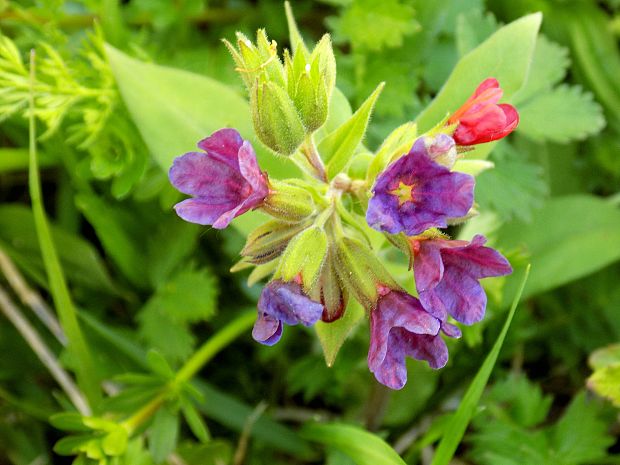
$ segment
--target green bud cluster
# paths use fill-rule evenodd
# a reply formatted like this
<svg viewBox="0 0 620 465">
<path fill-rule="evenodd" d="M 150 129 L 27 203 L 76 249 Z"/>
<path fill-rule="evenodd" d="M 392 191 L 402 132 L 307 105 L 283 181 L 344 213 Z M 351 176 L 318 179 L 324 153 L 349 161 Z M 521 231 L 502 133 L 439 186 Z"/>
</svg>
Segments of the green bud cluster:
<svg viewBox="0 0 620 465">
<path fill-rule="evenodd" d="M 307 136 L 319 129 L 327 120 L 329 104 L 335 84 L 336 65 L 330 38 L 326 33 L 310 53 L 302 43 L 294 44 L 294 53 L 285 50 L 282 61 L 278 55 L 276 41 L 270 41 L 262 28 L 257 33 L 256 44 L 252 43 L 245 35 L 237 32 L 237 47 L 233 46 L 229 41 L 224 41 L 232 56 L 249 93 L 252 117 L 256 134 L 263 143 L 277 154 L 289 156 L 297 151 Z"/>
</svg>

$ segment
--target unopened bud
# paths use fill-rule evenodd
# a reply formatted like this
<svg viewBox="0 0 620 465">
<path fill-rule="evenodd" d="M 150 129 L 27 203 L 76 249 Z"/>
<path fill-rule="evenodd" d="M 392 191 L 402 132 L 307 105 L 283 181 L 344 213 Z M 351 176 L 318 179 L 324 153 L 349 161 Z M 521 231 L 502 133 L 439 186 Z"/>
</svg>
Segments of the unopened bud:
<svg viewBox="0 0 620 465">
<path fill-rule="evenodd" d="M 285 221 L 296 222 L 308 217 L 315 212 L 315 206 L 311 194 L 306 190 L 300 187 L 285 182 L 274 180 L 270 180 L 270 193 L 265 199 L 260 208 L 270 215 Z"/>
<path fill-rule="evenodd" d="M 250 101 L 254 127 L 259 139 L 269 148 L 279 154 L 287 156 L 292 155 L 299 147 L 305 138 L 305 129 L 293 102 L 284 89 L 271 82 L 262 82 L 257 81 L 254 86 Z"/>
<path fill-rule="evenodd" d="M 433 137 L 424 137 L 424 143 L 429 157 L 439 164 L 445 166 L 450 169 L 454 166 L 457 158 L 457 151 L 455 141 L 447 134 L 440 133 Z"/>
</svg>

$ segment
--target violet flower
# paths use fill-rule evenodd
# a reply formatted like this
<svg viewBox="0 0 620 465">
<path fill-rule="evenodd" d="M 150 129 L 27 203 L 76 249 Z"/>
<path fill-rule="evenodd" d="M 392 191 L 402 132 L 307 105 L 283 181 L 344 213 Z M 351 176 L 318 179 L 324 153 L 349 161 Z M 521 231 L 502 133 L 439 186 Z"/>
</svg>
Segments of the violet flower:
<svg viewBox="0 0 620 465">
<path fill-rule="evenodd" d="M 426 360 L 430 367 L 437 369 L 442 368 L 447 363 L 448 357 L 447 346 L 439 334 L 440 330 L 452 337 L 459 337 L 460 333 L 457 328 L 446 323 L 445 328 L 441 321 L 426 311 L 418 299 L 402 291 L 388 290 L 388 292 L 380 297 L 376 306 L 370 313 L 370 343 L 368 357 L 368 365 L 370 370 L 379 382 L 393 389 L 401 389 L 407 381 L 407 371 L 404 357 L 409 356 L 419 360 Z"/>
<path fill-rule="evenodd" d="M 249 210 L 260 206 L 269 192 L 266 174 L 260 171 L 254 150 L 249 142 L 242 139 L 236 129 L 220 129 L 197 144 L 205 152 L 189 152 L 175 159 L 169 173 L 171 184 L 180 191 L 193 197 L 176 204 L 174 208 L 179 216 L 189 222 L 212 226 L 218 229 L 223 229 L 236 217 Z"/>
<path fill-rule="evenodd" d="M 283 328 L 283 323 L 290 325 L 302 324 L 306 326 L 312 326 L 321 318 L 323 311 L 323 305 L 310 299 L 303 291 L 301 285 L 295 282 L 285 282 L 278 280 L 267 283 L 261 294 L 258 304 L 258 317 L 251 334 L 256 341 L 269 346 L 273 345 L 280 340 Z"/>
<path fill-rule="evenodd" d="M 417 241 L 414 247 L 414 273 L 416 285 L 420 300 L 426 309 L 442 321 L 446 320 L 448 314 L 463 324 L 470 325 L 481 320 L 484 316 L 487 299 L 486 295 L 478 280 L 482 278 L 506 275 L 512 272 L 511 264 L 497 251 L 489 247 L 485 247 L 486 237 L 477 234 L 471 242 L 456 240 L 433 239 Z"/>
<path fill-rule="evenodd" d="M 447 218 L 464 217 L 473 205 L 474 178 L 467 174 L 452 171 L 432 160 L 422 136 L 414 144 L 410 152 L 388 166 L 386 170 L 379 175 L 373 187 L 374 196 L 370 199 L 366 216 L 368 224 L 375 229 L 393 234 L 403 232 L 411 237 L 433 227 L 447 227 Z"/>
</svg>

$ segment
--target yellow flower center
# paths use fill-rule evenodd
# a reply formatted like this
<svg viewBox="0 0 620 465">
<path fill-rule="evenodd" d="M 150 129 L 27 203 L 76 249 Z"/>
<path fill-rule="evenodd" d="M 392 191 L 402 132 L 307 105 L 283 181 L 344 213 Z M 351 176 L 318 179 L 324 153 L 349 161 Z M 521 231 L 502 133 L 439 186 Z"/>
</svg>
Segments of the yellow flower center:
<svg viewBox="0 0 620 465">
<path fill-rule="evenodd" d="M 399 207 L 403 205 L 404 203 L 413 201 L 413 196 L 412 191 L 415 185 L 407 185 L 400 181 L 398 188 L 391 191 L 389 193 L 397 197 L 399 201 Z"/>
</svg>

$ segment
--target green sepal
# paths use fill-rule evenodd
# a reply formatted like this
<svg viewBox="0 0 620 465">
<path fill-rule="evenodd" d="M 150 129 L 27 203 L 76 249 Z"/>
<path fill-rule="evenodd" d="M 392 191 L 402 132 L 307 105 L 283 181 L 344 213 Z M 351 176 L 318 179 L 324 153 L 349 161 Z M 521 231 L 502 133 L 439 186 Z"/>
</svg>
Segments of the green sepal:
<svg viewBox="0 0 620 465">
<path fill-rule="evenodd" d="M 283 88 L 271 82 L 261 82 L 257 80 L 252 89 L 250 103 L 254 127 L 258 138 L 269 148 L 278 154 L 286 156 L 292 155 L 299 147 L 303 141 L 306 133 L 304 126 L 292 100 Z"/>
<path fill-rule="evenodd" d="M 258 81 L 261 82 L 271 81 L 279 85 L 284 85 L 284 73 L 282 65 L 277 54 L 277 45 L 274 40 L 270 42 L 267 37 L 264 29 L 257 30 L 256 44 L 254 44 L 243 34 L 237 31 L 237 49 L 228 40 L 223 40 L 237 66 L 237 70 L 241 76 L 248 90 L 252 89 L 254 82 Z"/>
<path fill-rule="evenodd" d="M 374 105 L 384 86 L 384 83 L 380 83 L 375 90 L 349 119 L 328 135 L 319 143 L 318 149 L 323 159 L 327 164 L 327 174 L 330 179 L 342 171 L 348 164 L 364 137 L 367 127 Z"/>
<path fill-rule="evenodd" d="M 263 264 L 275 259 L 285 250 L 290 240 L 308 226 L 311 222 L 297 223 L 290 223 L 277 220 L 271 220 L 260 226 L 249 234 L 245 245 L 241 252 L 242 256 L 247 257 L 247 261 L 254 264 Z"/>
<path fill-rule="evenodd" d="M 322 227 L 315 225 L 299 234 L 290 242 L 280 260 L 279 266 L 274 276 L 276 278 L 280 278 L 285 281 L 292 281 L 299 275 L 301 275 L 303 285 L 306 292 L 310 290 L 318 276 L 327 253 L 328 239 L 326 234 Z"/>
<path fill-rule="evenodd" d="M 328 322 L 332 322 L 342 317 L 347 306 L 348 300 L 348 292 L 343 283 L 336 270 L 336 251 L 333 244 L 328 247 L 324 262 L 318 278 L 309 293 L 310 296 L 313 300 L 321 302 L 324 306 L 323 321 Z"/>
<path fill-rule="evenodd" d="M 290 222 L 298 222 L 312 215 L 316 211 L 312 195 L 305 189 L 301 187 L 293 185 L 287 182 L 277 181 L 270 181 L 270 193 L 261 206 L 262 210 L 273 217 Z"/>
<path fill-rule="evenodd" d="M 336 242 L 336 269 L 339 277 L 351 293 L 365 308 L 370 309 L 374 307 L 378 297 L 377 286 L 381 285 L 396 289 L 400 288 L 369 247 L 358 240 L 346 237 L 341 237 Z"/>
<path fill-rule="evenodd" d="M 490 161 L 486 160 L 470 159 L 460 159 L 462 160 L 457 160 L 452 169 L 452 170 L 476 176 L 482 172 L 494 167 L 494 163 Z"/>
</svg>

